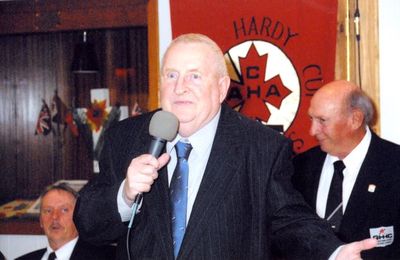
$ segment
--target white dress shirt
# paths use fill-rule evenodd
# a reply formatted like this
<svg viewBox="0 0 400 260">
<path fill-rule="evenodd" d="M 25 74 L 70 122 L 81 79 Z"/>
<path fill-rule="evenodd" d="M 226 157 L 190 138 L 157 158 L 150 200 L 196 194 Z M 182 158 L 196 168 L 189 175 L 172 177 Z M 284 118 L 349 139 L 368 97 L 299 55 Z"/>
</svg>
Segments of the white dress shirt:
<svg viewBox="0 0 400 260">
<path fill-rule="evenodd" d="M 64 245 L 55 251 L 48 245 L 45 253 L 42 257 L 41 260 L 47 260 L 49 255 L 54 251 L 56 255 L 56 260 L 69 260 L 71 256 L 75 246 L 77 242 L 79 237 L 77 237 L 75 238 Z"/>
<path fill-rule="evenodd" d="M 168 183 L 170 183 L 177 162 L 177 158 L 174 146 L 178 141 L 189 142 L 192 146 L 188 161 L 189 168 L 188 189 L 188 200 L 186 224 L 188 222 L 199 187 L 208 161 L 214 139 L 221 111 L 220 109 L 216 116 L 202 128 L 189 137 L 183 138 L 178 134 L 172 142 L 167 142 L 166 151 L 170 154 L 171 158 L 167 166 L 168 176 Z M 126 221 L 130 220 L 132 213 L 132 209 L 125 202 L 122 196 L 123 187 L 125 180 L 121 184 L 117 196 L 118 210 L 121 217 L 122 221 Z"/>
<path fill-rule="evenodd" d="M 368 151 L 369 146 L 371 141 L 371 132 L 367 126 L 366 134 L 358 145 L 352 150 L 350 154 L 343 159 L 343 161 L 346 167 L 343 171 L 344 178 L 343 181 L 343 192 L 342 197 L 343 205 L 342 209 L 344 214 L 346 209 L 350 196 L 358 175 L 361 166 Z M 328 195 L 334 171 L 333 164 L 336 161 L 340 159 L 336 157 L 327 154 L 323 167 L 319 183 L 316 204 L 316 212 L 321 218 L 325 218 L 325 213 Z"/>
</svg>

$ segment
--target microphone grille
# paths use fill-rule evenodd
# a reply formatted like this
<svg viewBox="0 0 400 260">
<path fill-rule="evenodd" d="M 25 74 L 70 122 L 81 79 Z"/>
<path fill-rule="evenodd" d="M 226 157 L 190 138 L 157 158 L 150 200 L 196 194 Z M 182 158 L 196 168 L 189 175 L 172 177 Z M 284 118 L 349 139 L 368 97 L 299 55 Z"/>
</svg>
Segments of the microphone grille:
<svg viewBox="0 0 400 260">
<path fill-rule="evenodd" d="M 161 110 L 159 111 L 158 111 L 152 116 L 149 127 L 149 131 L 150 135 L 164 140 L 171 141 L 175 138 L 178 130 L 178 127 L 179 123 L 177 117 L 173 114 L 169 112 Z"/>
</svg>

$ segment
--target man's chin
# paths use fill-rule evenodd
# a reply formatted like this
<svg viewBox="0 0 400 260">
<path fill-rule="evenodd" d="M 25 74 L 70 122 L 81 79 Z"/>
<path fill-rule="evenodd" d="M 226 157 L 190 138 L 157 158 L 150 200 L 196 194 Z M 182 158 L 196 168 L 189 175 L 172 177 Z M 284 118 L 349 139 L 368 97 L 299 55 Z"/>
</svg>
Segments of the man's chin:
<svg viewBox="0 0 400 260">
<path fill-rule="evenodd" d="M 188 114 L 184 112 L 180 112 L 175 114 L 177 117 L 180 125 L 187 125 L 192 123 L 194 118 L 194 117 L 192 114 Z"/>
</svg>

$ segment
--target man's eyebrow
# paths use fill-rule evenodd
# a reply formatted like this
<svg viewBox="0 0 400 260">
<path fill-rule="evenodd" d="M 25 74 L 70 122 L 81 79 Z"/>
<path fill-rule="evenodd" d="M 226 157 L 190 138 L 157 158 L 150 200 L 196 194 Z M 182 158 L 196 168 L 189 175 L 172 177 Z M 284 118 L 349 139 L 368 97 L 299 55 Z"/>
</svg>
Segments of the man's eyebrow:
<svg viewBox="0 0 400 260">
<path fill-rule="evenodd" d="M 187 71 L 190 72 L 200 72 L 201 74 L 201 70 L 198 68 L 194 68 Z"/>
<path fill-rule="evenodd" d="M 171 67 L 164 67 L 163 71 L 177 71 L 175 68 Z"/>
</svg>

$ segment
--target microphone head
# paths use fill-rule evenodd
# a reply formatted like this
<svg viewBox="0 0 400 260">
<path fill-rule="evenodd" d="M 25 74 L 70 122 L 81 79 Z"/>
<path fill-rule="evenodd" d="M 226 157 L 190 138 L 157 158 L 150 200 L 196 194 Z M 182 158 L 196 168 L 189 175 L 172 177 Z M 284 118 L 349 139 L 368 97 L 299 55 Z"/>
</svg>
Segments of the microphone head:
<svg viewBox="0 0 400 260">
<path fill-rule="evenodd" d="M 151 119 L 149 127 L 149 131 L 150 135 L 164 140 L 171 141 L 176 137 L 178 129 L 179 123 L 178 119 L 175 115 L 171 113 L 166 111 L 160 110 L 153 115 Z"/>
</svg>

